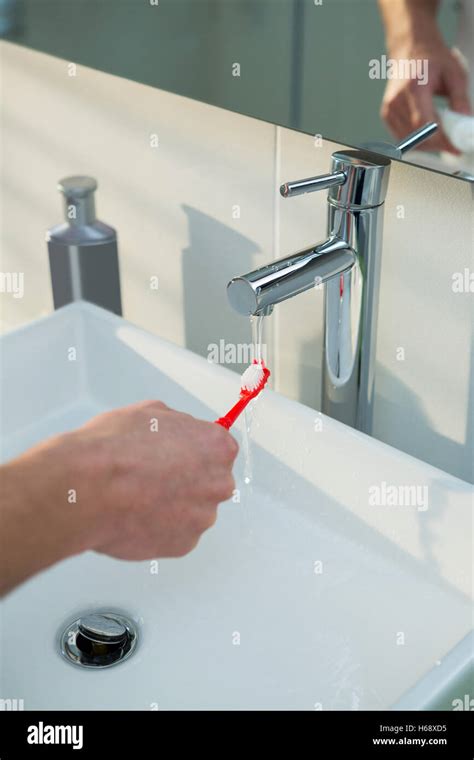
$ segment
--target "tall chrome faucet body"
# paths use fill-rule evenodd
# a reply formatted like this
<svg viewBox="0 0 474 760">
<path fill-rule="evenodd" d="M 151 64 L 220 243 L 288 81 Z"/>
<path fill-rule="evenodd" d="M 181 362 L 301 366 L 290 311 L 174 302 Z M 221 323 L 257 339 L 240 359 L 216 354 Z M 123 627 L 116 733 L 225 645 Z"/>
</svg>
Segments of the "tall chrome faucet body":
<svg viewBox="0 0 474 760">
<path fill-rule="evenodd" d="M 385 155 L 367 150 L 344 150 L 333 153 L 330 174 L 283 184 L 280 189 L 281 195 L 286 198 L 321 189 L 328 189 L 328 239 L 314 246 L 278 260 L 247 274 L 233 279 L 228 285 L 228 296 L 231 304 L 240 313 L 250 315 L 269 314 L 275 305 L 313 287 L 325 284 L 325 312 L 321 411 L 330 416 L 367 433 L 372 432 L 375 358 L 382 238 L 383 209 L 392 157 L 400 158 L 403 152 L 427 137 L 436 129 L 436 124 L 429 124 L 408 137 L 398 147 L 386 146 Z"/>
</svg>

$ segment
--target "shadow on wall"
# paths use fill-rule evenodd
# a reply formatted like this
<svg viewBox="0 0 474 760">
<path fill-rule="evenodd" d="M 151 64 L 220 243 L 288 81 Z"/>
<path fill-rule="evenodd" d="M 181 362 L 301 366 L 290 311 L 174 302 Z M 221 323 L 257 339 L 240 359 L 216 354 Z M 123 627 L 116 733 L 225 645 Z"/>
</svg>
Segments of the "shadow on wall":
<svg viewBox="0 0 474 760">
<path fill-rule="evenodd" d="M 474 411 L 474 351 L 472 349 L 470 367 L 470 394 L 466 417 L 465 438 L 463 444 L 439 433 L 434 429 L 432 420 L 426 415 L 419 397 L 403 382 L 380 364 L 376 366 L 374 420 L 373 437 L 470 483 L 474 483 L 473 460 Z M 321 410 L 322 368 L 322 349 L 320 337 L 304 343 L 300 354 L 298 387 L 299 393 L 297 400 L 317 410 Z M 377 384 L 385 389 L 383 394 L 377 392 Z"/>
<path fill-rule="evenodd" d="M 472 454 L 473 418 L 473 388 L 471 383 L 469 400 L 466 419 L 465 439 L 463 443 L 456 442 L 434 430 L 432 421 L 428 417 L 418 396 L 404 383 L 378 364 L 376 371 L 375 403 L 374 414 L 374 437 L 440 469 L 471 483 L 473 482 Z M 386 390 L 383 395 L 377 393 L 377 379 L 382 379 L 382 385 Z M 474 358 L 471 351 L 470 377 L 474 376 Z"/>
<path fill-rule="evenodd" d="M 251 332 L 249 320 L 233 311 L 228 301 L 226 287 L 231 278 L 255 268 L 254 256 L 259 250 L 253 241 L 211 217 L 191 207 L 182 205 L 188 220 L 190 245 L 183 251 L 182 264 L 185 347 L 207 359 L 211 345 L 219 346 L 219 362 L 240 373 L 244 371 L 248 363 L 240 360 L 235 349 L 251 343 Z"/>
<path fill-rule="evenodd" d="M 375 377 L 374 423 L 372 436 L 381 441 L 470 483 L 474 482 L 473 462 L 474 434 L 474 346 L 471 346 L 469 397 L 466 414 L 464 442 L 460 443 L 436 431 L 432 421 L 425 412 L 422 401 L 416 393 L 398 377 L 380 364 L 376 364 Z M 298 393 L 297 400 L 319 411 L 321 406 L 323 359 L 322 336 L 317 335 L 302 345 L 298 367 L 293 371 L 298 372 Z M 384 388 L 384 393 L 378 392 L 377 388 Z"/>
</svg>

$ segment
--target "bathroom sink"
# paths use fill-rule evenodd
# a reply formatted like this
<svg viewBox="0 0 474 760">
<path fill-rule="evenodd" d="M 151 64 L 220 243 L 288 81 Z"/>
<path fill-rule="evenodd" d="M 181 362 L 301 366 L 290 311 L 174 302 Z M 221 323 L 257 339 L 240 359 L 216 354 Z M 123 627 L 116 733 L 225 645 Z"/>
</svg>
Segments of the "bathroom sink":
<svg viewBox="0 0 474 760">
<path fill-rule="evenodd" d="M 468 681 L 472 675 L 472 490 L 468 484 L 267 389 L 253 405 L 250 444 L 246 447 L 242 420 L 234 431 L 242 446 L 234 471 L 241 501 L 221 504 L 217 524 L 203 536 L 197 548 L 184 558 L 130 563 L 90 553 L 64 561 L 22 585 L 2 601 L 1 698 L 23 700 L 24 709 L 388 709 L 453 709 L 453 700 L 473 693 Z M 224 413 L 238 397 L 239 376 L 165 341 L 97 307 L 79 301 L 2 338 L 2 395 L 3 461 L 50 435 L 79 425 L 98 412 L 148 398 L 160 398 L 169 405 L 210 421 Z M 66 625 L 82 614 L 99 610 L 119 611 L 135 621 L 140 639 L 129 659 L 107 669 L 84 669 L 63 660 L 57 640 Z M 76 348 L 76 361 L 70 361 L 70 347 Z"/>
</svg>

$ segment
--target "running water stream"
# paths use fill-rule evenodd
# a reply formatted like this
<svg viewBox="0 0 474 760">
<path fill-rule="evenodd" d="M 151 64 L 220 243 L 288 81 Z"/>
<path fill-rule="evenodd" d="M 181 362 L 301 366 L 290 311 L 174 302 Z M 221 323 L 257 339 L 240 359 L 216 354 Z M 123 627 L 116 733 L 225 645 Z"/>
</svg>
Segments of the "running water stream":
<svg viewBox="0 0 474 760">
<path fill-rule="evenodd" d="M 257 316 L 251 316 L 250 319 L 252 338 L 253 351 L 254 353 L 253 358 L 258 362 L 262 361 L 262 341 L 263 333 L 264 315 L 259 315 Z"/>
<path fill-rule="evenodd" d="M 250 510 L 250 503 L 253 491 L 253 467 L 251 447 L 251 442 L 252 428 L 254 421 L 255 407 L 258 402 L 259 396 L 255 397 L 245 409 L 243 419 L 242 445 L 244 460 L 244 490 L 242 501 L 244 522 L 247 532 L 251 533 Z M 263 343 L 263 333 L 264 315 L 250 316 L 251 331 L 252 335 L 252 355 L 251 360 L 255 360 L 259 362 L 266 358 Z"/>
</svg>

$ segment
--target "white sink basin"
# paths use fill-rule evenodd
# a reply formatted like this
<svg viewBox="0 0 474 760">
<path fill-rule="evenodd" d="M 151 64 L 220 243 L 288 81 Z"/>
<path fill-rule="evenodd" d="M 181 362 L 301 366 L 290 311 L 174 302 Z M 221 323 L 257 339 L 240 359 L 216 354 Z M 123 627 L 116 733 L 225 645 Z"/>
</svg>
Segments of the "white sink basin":
<svg viewBox="0 0 474 760">
<path fill-rule="evenodd" d="M 239 454 L 235 470 L 242 503 L 221 505 L 216 526 L 204 535 L 196 551 L 182 559 L 160 561 L 157 575 L 149 562 L 124 562 L 89 553 L 59 564 L 20 587 L 2 602 L 1 698 L 24 700 L 24 709 L 370 709 L 434 707 L 452 709 L 452 698 L 464 696 L 472 662 L 471 628 L 472 490 L 466 483 L 268 390 L 255 405 L 251 450 L 253 478 L 247 486 L 244 481 L 244 454 Z M 102 410 L 153 397 L 204 419 L 216 419 L 236 401 L 239 376 L 162 340 L 94 306 L 78 302 L 3 338 L 3 459 L 9 459 L 50 434 L 75 427 Z M 127 661 L 109 669 L 91 671 L 68 664 L 58 654 L 57 637 L 65 624 L 85 611 L 104 608 L 122 611 L 135 619 L 141 632 L 137 650 Z M 416 486 L 429 500 L 414 506 L 372 506 L 370 488 L 388 486 Z M 76 347 L 77 361 L 68 361 L 69 347 Z M 241 440 L 242 423 L 234 433 Z"/>
</svg>

